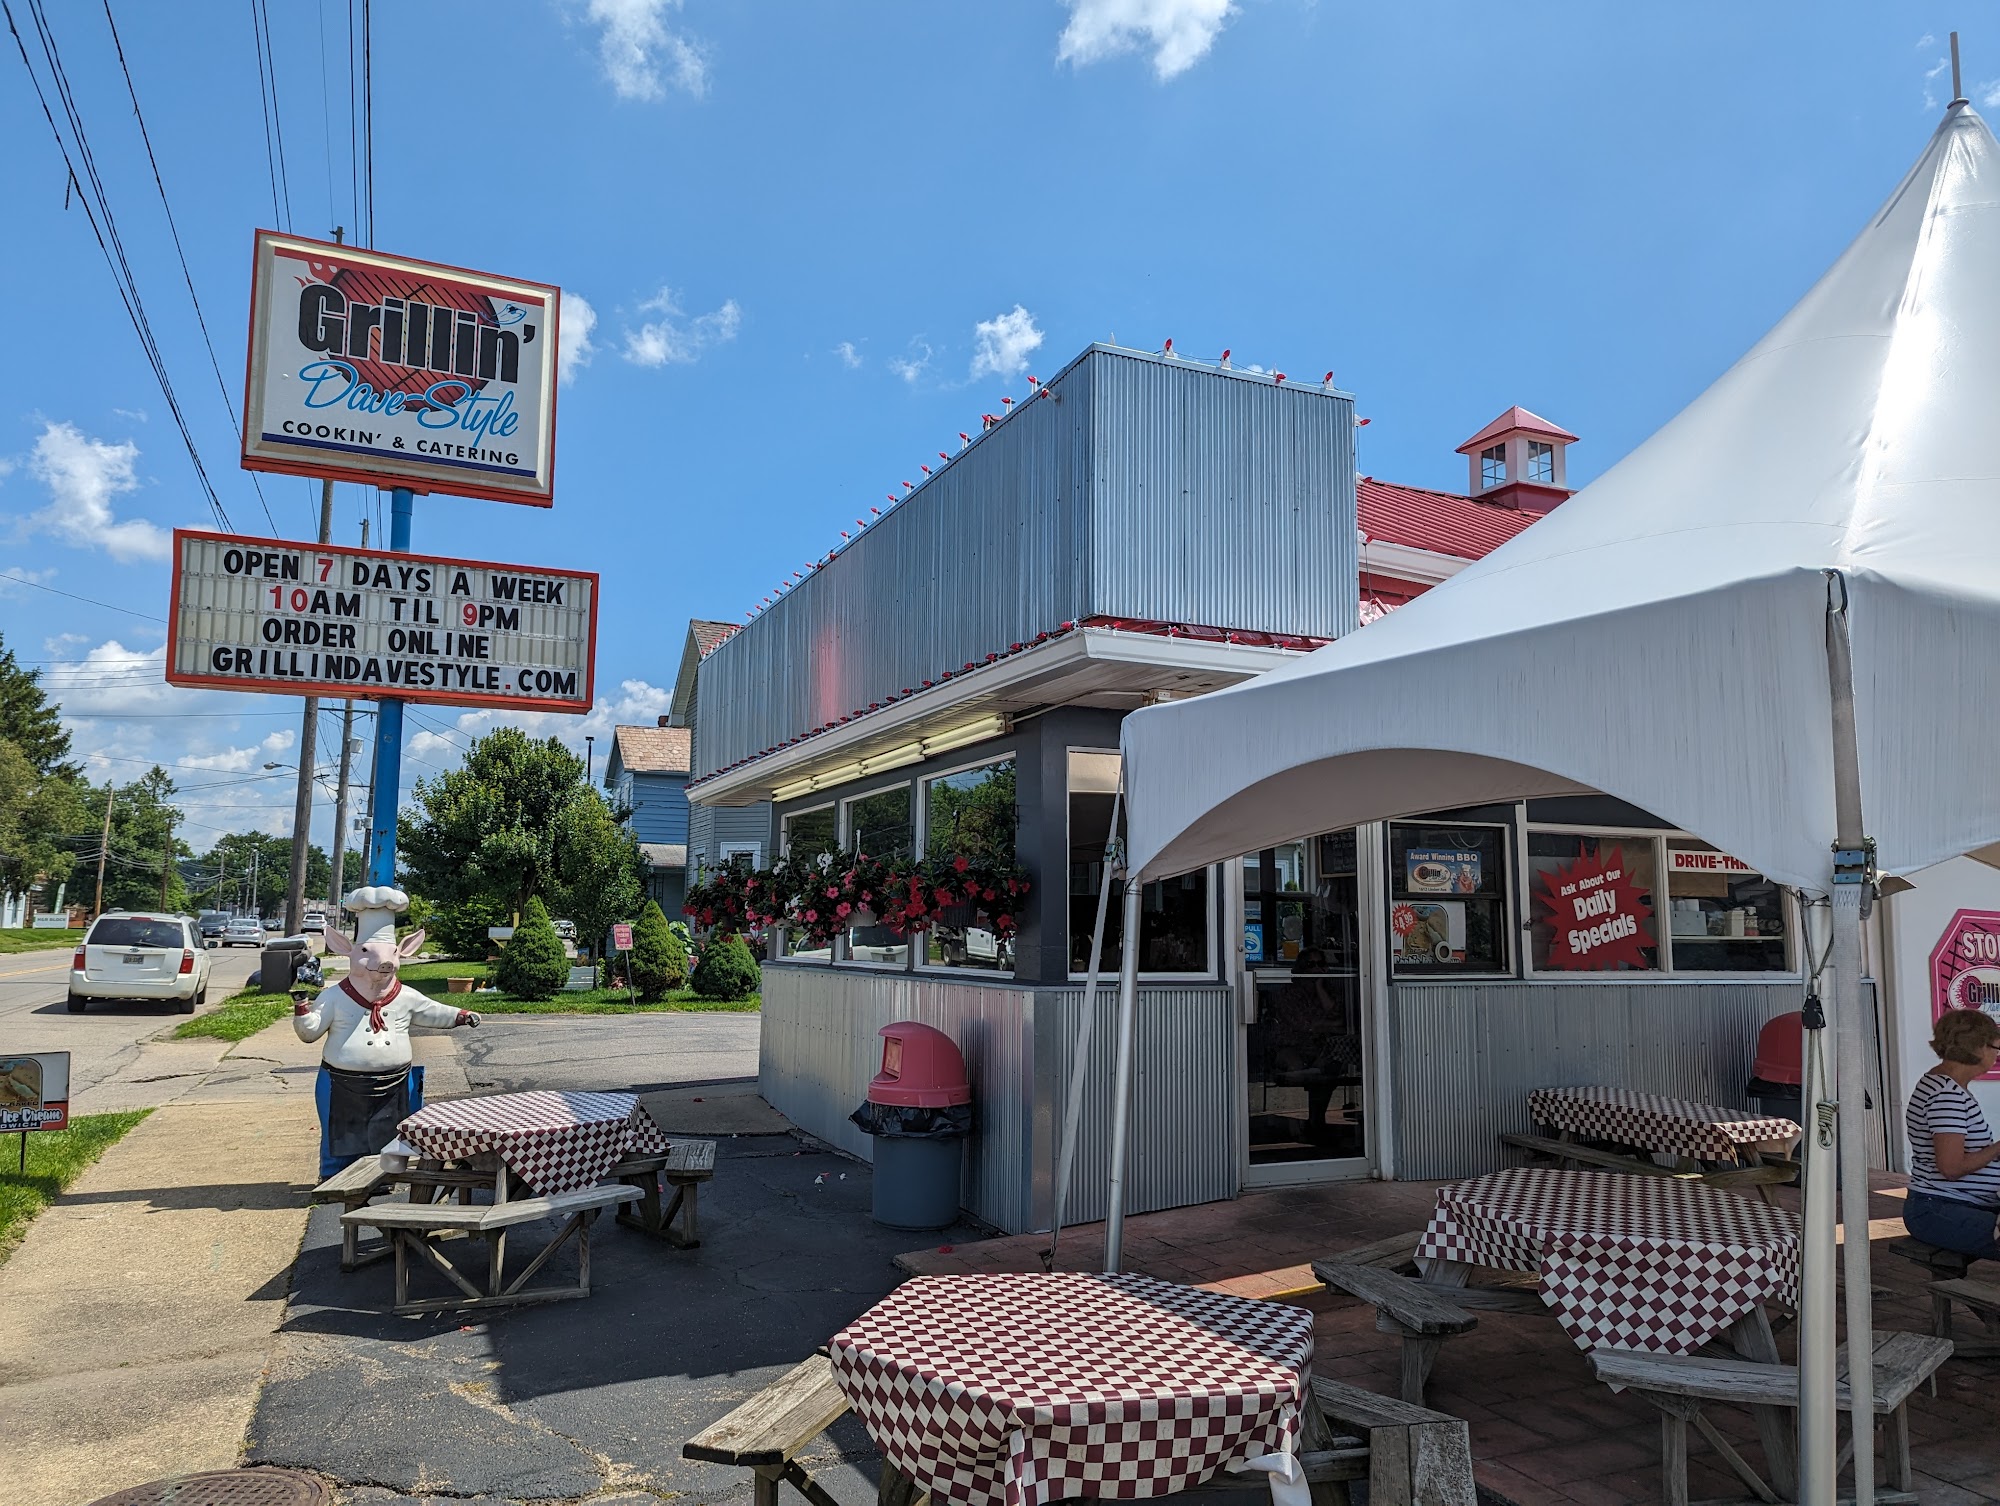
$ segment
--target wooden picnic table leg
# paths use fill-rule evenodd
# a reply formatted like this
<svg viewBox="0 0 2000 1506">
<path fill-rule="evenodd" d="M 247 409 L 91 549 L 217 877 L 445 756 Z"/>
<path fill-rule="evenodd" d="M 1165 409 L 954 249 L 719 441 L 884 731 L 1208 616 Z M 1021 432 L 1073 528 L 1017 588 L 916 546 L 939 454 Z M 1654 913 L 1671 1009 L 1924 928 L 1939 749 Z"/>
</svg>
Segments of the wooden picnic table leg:
<svg viewBox="0 0 2000 1506">
<path fill-rule="evenodd" d="M 1796 1492 L 1796 1415 L 1792 1408 L 1772 1406 L 1751 1407 L 1773 1484 L 1780 1498 L 1791 1499 Z M 1761 1305 L 1731 1325 L 1725 1336 L 1741 1357 L 1766 1364 L 1782 1363 L 1768 1315 Z"/>
<path fill-rule="evenodd" d="M 882 1463 L 877 1506 L 916 1506 L 928 1494 L 885 1458 Z"/>
</svg>

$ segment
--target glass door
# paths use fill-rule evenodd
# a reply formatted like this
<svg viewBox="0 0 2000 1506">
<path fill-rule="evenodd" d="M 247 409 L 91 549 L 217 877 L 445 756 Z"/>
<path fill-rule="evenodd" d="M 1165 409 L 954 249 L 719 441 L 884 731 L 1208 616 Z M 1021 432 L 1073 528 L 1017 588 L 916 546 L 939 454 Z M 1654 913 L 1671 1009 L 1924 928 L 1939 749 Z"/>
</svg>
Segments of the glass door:
<svg viewBox="0 0 2000 1506">
<path fill-rule="evenodd" d="M 1256 990 L 1256 1017 L 1248 1028 L 1246 1049 L 1249 1159 L 1251 1167 L 1360 1160 L 1367 1155 L 1364 1042 L 1356 834 L 1350 829 L 1274 848 L 1242 858 L 1245 961 Z"/>
</svg>

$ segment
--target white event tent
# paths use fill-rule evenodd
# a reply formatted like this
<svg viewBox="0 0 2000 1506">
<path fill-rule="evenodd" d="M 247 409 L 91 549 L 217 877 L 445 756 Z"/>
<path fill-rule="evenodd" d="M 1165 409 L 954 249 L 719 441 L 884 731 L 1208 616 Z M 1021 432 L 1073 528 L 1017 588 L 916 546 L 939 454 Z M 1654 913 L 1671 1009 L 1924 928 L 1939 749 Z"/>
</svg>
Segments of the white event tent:
<svg viewBox="0 0 2000 1506">
<path fill-rule="evenodd" d="M 1835 879 L 1834 849 L 1873 845 L 1880 873 L 1907 873 L 2000 841 L 2000 786 L 1989 741 L 2000 702 L 2000 145 L 1964 101 L 1956 101 L 1912 171 L 1823 278 L 1773 330 L 1678 416 L 1601 478 L 1506 545 L 1407 607 L 1297 662 L 1225 691 L 1134 713 L 1123 729 L 1130 876 L 1174 875 L 1310 833 L 1419 812 L 1543 794 L 1601 790 L 1657 814 L 1808 896 L 1831 896 L 1832 975 L 1843 1075 L 1860 1093 L 1859 925 L 1869 886 Z M 1802 1501 L 1833 1501 L 1832 1155 L 1808 1155 L 1806 1280 L 1802 1303 Z M 1849 1331 L 1869 1328 L 1866 1239 L 1849 1246 Z M 1842 1116 L 1851 1209 L 1865 1186 L 1858 1112 Z M 1831 1109 L 1806 1138 L 1830 1150 Z M 1857 1496 L 1870 1500 L 1872 1467 L 1857 1463 Z M 1822 1078 L 1809 1106 L 1838 1093 Z"/>
</svg>

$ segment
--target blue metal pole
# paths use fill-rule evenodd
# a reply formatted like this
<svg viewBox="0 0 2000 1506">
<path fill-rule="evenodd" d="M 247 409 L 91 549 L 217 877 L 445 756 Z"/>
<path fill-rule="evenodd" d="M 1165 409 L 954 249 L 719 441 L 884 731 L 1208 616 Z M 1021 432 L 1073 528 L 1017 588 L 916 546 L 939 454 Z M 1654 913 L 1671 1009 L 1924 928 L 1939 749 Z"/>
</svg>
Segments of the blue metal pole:
<svg viewBox="0 0 2000 1506">
<path fill-rule="evenodd" d="M 389 886 L 395 883 L 396 825 L 399 802 L 401 752 L 403 736 L 403 702 L 388 699 L 378 701 L 367 879 L 371 885 Z M 392 489 L 389 549 L 404 553 L 410 548 L 413 493 L 407 488 Z"/>
</svg>

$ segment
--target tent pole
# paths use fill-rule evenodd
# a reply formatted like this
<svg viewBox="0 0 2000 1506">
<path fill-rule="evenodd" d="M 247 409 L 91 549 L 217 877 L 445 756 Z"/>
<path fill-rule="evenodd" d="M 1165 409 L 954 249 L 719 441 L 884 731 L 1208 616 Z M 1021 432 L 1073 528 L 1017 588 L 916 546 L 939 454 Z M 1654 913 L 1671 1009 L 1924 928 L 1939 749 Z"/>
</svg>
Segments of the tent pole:
<svg viewBox="0 0 2000 1506">
<path fill-rule="evenodd" d="M 1865 1132 L 1867 1033 L 1861 986 L 1861 921 L 1873 876 L 1862 811 L 1846 582 L 1838 572 L 1828 571 L 1829 599 L 1826 632 L 1832 711 L 1832 748 L 1836 814 L 1832 912 L 1833 1019 L 1837 1044 L 1836 1088 L 1846 1307 L 1856 1506 L 1874 1506 L 1872 1312 L 1868 1162 Z"/>
<path fill-rule="evenodd" d="M 1079 1122 L 1092 1042 L 1094 1016 L 1100 983 L 1100 967 L 1110 899 L 1116 872 L 1122 872 L 1121 846 L 1118 835 L 1122 804 L 1122 777 L 1114 791 L 1114 801 L 1104 852 L 1094 926 L 1080 1016 L 1072 1052 L 1068 1094 L 1063 1123 L 1054 1197 L 1049 1269 L 1054 1270 L 1074 1160 L 1076 1127 Z"/>
<path fill-rule="evenodd" d="M 1121 962 L 1111 1119 L 1111 1160 L 1106 1231 L 1105 1272 L 1116 1274 L 1122 1267 L 1126 1176 L 1129 1157 L 1129 1137 L 1132 1109 L 1137 1003 L 1137 983 L 1142 887 L 1137 875 L 1128 873 L 1125 879 Z"/>
<path fill-rule="evenodd" d="M 1835 1190 L 1833 1086 L 1829 1078 L 1824 1014 L 1809 982 L 1803 1039 L 1802 1262 L 1798 1315 L 1801 1400 L 1798 1420 L 1799 1506 L 1833 1506 L 1836 1494 L 1837 1424 L 1835 1354 Z M 1820 947 L 1808 932 L 1804 942 L 1817 955 Z"/>
</svg>

